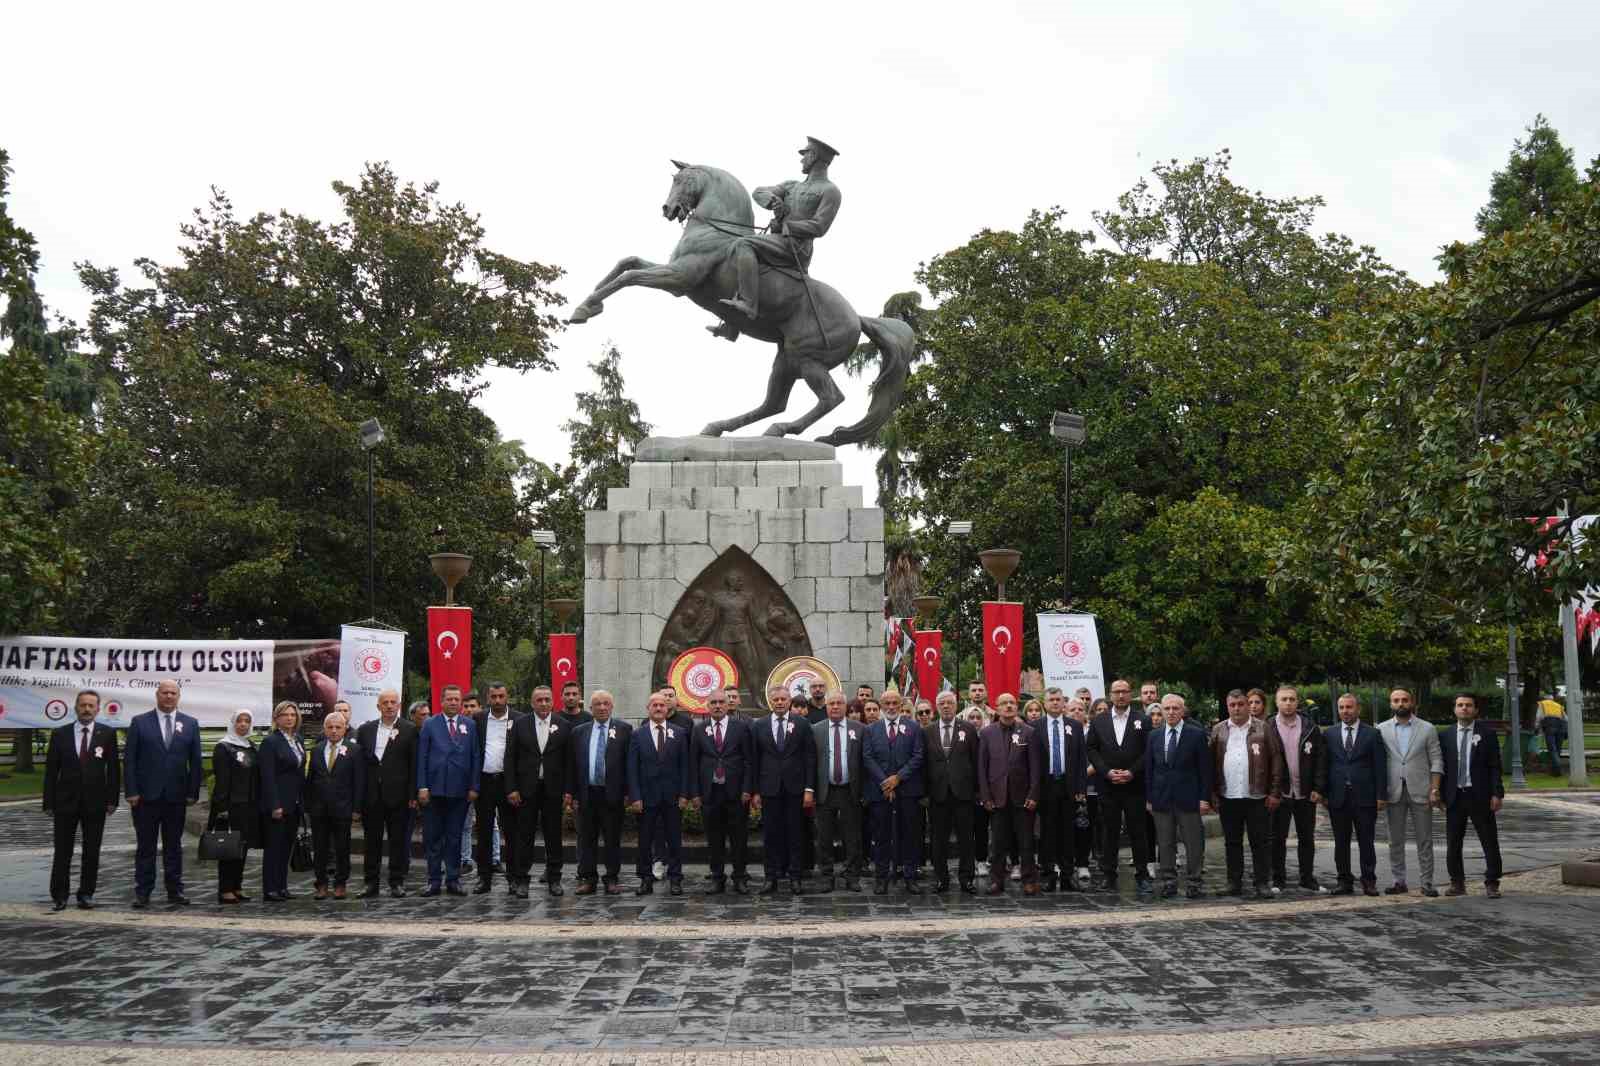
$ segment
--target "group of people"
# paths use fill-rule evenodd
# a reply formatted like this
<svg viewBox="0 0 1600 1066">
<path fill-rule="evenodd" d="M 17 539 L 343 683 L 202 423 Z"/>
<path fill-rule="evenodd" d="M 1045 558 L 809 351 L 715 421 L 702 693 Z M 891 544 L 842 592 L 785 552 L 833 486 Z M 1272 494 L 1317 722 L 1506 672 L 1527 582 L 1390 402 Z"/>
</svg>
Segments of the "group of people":
<svg viewBox="0 0 1600 1066">
<path fill-rule="evenodd" d="M 475 814 L 475 893 L 489 893 L 500 869 L 512 897 L 528 897 L 536 846 L 544 845 L 543 890 L 563 895 L 564 814 L 576 814 L 577 895 L 621 894 L 623 811 L 639 816 L 635 894 L 683 892 L 682 812 L 700 811 L 710 852 L 709 894 L 804 892 L 815 875 L 823 892 L 857 891 L 870 873 L 873 893 L 923 893 L 921 870 L 931 867 L 933 892 L 964 891 L 1003 895 L 1013 867 L 1023 893 L 1114 889 L 1125 836 L 1139 893 L 1178 896 L 1181 886 L 1188 899 L 1202 895 L 1206 813 L 1220 816 L 1229 894 L 1244 895 L 1246 841 L 1255 896 L 1278 894 L 1286 888 L 1288 830 L 1295 829 L 1300 888 L 1329 892 L 1314 876 L 1316 808 L 1327 808 L 1335 840 L 1336 895 L 1355 892 L 1350 845 L 1357 845 L 1361 891 L 1378 895 L 1374 837 L 1377 815 L 1387 810 L 1393 895 L 1408 892 L 1406 834 L 1417 844 L 1421 893 L 1435 896 L 1431 808 L 1446 809 L 1448 895 L 1466 892 L 1461 848 L 1470 822 L 1486 855 L 1486 894 L 1497 897 L 1501 866 L 1495 818 L 1502 796 L 1499 745 L 1468 693 L 1455 698 L 1456 726 L 1441 731 L 1417 718 L 1409 691 L 1390 693 L 1391 717 L 1376 727 L 1362 723 L 1356 696 L 1338 698 L 1339 722 L 1322 730 L 1301 713 L 1296 689 L 1261 690 L 1229 693 L 1226 718 L 1209 731 L 1188 720 L 1184 697 L 1144 684 L 1137 705 L 1129 681 L 1117 679 L 1105 700 L 1052 688 L 1020 709 L 1015 696 L 971 684 L 965 709 L 951 690 L 911 708 L 898 692 L 860 688 L 852 701 L 817 684 L 802 701 L 774 686 L 759 718 L 742 710 L 737 688 L 711 693 L 705 715 L 689 715 L 670 688 L 653 693 L 637 726 L 616 716 L 612 694 L 565 685 L 559 712 L 550 687 L 535 687 L 528 712 L 513 710 L 506 685 L 491 682 L 475 715 L 461 687 L 444 686 L 437 715 L 424 704 L 402 717 L 398 692 L 380 694 L 377 717 L 349 733 L 350 708 L 337 704 L 308 750 L 294 702 L 277 704 L 267 736 L 257 742 L 251 712 L 239 711 L 211 755 L 213 782 L 207 825 L 262 851 L 262 899 L 286 901 L 291 850 L 303 823 L 312 837 L 315 898 L 347 898 L 353 821 L 364 826 L 363 897 L 379 896 L 386 872 L 391 896 L 405 896 L 413 821 L 421 815 L 426 863 L 425 896 L 462 895 L 464 825 Z M 186 905 L 181 846 L 186 806 L 198 801 L 204 770 L 198 721 L 178 710 L 179 685 L 163 680 L 153 709 L 130 720 L 122 759 L 115 730 L 97 722 L 98 694 L 78 693 L 74 721 L 53 731 L 47 756 L 44 807 L 55 818 L 54 907 L 66 908 L 74 843 L 83 836 L 77 904 L 92 908 L 104 822 L 125 792 L 136 830 L 135 907 L 151 903 L 159 839 L 167 900 Z M 218 900 L 244 902 L 243 857 L 218 862 Z M 764 883 L 755 890 L 748 864 L 750 816 L 761 813 Z"/>
</svg>

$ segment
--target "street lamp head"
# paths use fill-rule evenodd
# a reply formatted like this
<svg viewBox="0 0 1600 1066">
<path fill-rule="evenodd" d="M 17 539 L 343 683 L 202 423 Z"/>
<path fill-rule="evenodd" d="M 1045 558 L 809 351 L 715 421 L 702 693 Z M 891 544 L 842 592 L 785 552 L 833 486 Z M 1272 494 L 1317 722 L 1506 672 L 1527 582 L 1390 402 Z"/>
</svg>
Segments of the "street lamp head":
<svg viewBox="0 0 1600 1066">
<path fill-rule="evenodd" d="M 377 418 L 370 418 L 361 423 L 359 428 L 360 442 L 363 449 L 369 451 L 385 441 L 385 433 Z"/>
<path fill-rule="evenodd" d="M 964 520 L 962 521 L 951 521 L 948 526 L 948 530 L 951 535 L 962 537 L 967 537 L 971 535 L 973 530 L 973 522 Z"/>
<path fill-rule="evenodd" d="M 556 544 L 556 535 L 553 531 L 545 530 L 534 530 L 531 535 L 532 542 L 542 551 L 552 549 Z"/>
<path fill-rule="evenodd" d="M 1084 416 L 1078 414 L 1058 411 L 1053 414 L 1050 426 L 1051 436 L 1069 446 L 1081 445 L 1086 439 Z"/>
</svg>

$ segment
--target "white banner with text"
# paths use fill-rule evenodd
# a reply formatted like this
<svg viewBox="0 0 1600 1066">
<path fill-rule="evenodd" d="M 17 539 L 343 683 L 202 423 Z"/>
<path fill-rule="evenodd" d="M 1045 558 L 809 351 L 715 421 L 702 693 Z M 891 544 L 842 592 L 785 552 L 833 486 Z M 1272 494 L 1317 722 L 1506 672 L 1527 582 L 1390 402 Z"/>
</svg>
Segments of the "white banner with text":
<svg viewBox="0 0 1600 1066">
<path fill-rule="evenodd" d="M 1062 688 L 1069 700 L 1078 688 L 1087 687 L 1093 698 L 1104 697 L 1106 689 L 1095 617 L 1088 614 L 1041 613 L 1036 616 L 1042 667 L 1045 685 Z"/>
</svg>

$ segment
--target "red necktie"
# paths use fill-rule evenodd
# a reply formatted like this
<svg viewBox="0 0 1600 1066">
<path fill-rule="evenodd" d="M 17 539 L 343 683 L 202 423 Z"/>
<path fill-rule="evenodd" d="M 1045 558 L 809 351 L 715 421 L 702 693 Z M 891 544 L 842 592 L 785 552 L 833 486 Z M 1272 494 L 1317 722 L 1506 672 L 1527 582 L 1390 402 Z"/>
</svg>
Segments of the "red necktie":
<svg viewBox="0 0 1600 1066">
<path fill-rule="evenodd" d="M 446 719 L 452 741 L 457 738 L 457 729 L 454 717 Z"/>
<path fill-rule="evenodd" d="M 89 737 L 89 731 L 88 727 L 83 727 L 81 734 L 81 742 L 79 751 L 80 765 L 87 765 L 90 758 Z"/>
<path fill-rule="evenodd" d="M 721 752 L 723 748 L 723 739 L 720 720 L 715 723 L 715 746 L 718 752 Z"/>
</svg>

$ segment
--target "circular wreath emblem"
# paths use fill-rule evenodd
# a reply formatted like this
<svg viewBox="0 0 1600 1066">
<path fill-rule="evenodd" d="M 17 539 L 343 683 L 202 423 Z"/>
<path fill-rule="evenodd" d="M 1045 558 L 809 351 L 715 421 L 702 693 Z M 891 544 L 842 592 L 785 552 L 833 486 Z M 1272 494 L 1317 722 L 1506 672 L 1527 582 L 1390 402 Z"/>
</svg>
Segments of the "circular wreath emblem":
<svg viewBox="0 0 1600 1066">
<path fill-rule="evenodd" d="M 68 707 L 64 700 L 58 699 L 52 699 L 45 704 L 44 713 L 47 718 L 52 721 L 60 721 L 68 715 Z"/>
<path fill-rule="evenodd" d="M 812 684 L 821 683 L 827 691 L 842 687 L 837 674 L 821 659 L 810 656 L 794 656 L 782 661 L 774 668 L 767 681 L 767 687 L 781 686 L 787 689 L 795 701 L 806 702 L 809 698 L 809 691 Z"/>
<path fill-rule="evenodd" d="M 390 659 L 386 650 L 376 644 L 359 648 L 355 660 L 358 673 L 363 681 L 378 681 L 388 676 L 390 665 Z"/>
<path fill-rule="evenodd" d="M 1064 635 L 1057 638 L 1055 645 L 1056 654 L 1063 663 L 1070 666 L 1080 664 L 1085 657 L 1084 647 L 1079 640 L 1069 635 Z"/>
<path fill-rule="evenodd" d="M 705 714 L 708 708 L 707 697 L 713 692 L 738 683 L 738 671 L 730 657 L 719 649 L 702 646 L 684 650 L 669 667 L 667 682 L 677 691 L 679 704 L 693 714 Z"/>
</svg>

